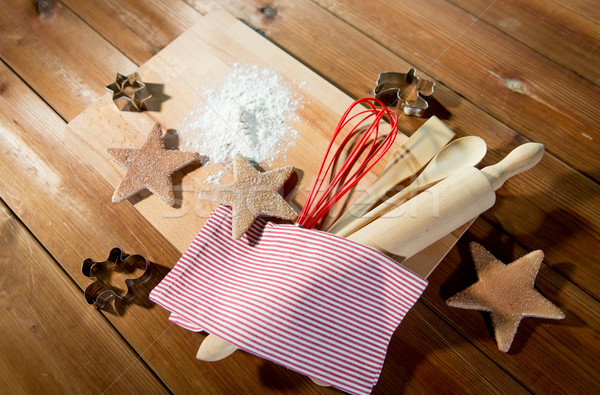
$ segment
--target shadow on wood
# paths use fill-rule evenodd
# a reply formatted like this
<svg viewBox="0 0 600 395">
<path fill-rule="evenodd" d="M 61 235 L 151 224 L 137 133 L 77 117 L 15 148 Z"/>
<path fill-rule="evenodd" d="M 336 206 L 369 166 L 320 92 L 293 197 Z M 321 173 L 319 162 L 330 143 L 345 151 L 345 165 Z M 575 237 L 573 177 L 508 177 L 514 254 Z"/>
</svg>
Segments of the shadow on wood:
<svg viewBox="0 0 600 395">
<path fill-rule="evenodd" d="M 152 96 L 151 98 L 144 102 L 144 106 L 147 111 L 160 112 L 162 107 L 162 103 L 172 98 L 164 93 L 164 84 L 149 83 L 145 83 L 146 89 Z"/>
</svg>

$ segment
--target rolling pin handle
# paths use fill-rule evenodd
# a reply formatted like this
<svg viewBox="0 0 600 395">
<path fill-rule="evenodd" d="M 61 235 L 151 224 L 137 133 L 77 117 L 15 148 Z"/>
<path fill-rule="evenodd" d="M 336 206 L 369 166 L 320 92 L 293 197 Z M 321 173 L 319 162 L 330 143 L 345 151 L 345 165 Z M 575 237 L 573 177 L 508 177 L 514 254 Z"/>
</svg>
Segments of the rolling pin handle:
<svg viewBox="0 0 600 395">
<path fill-rule="evenodd" d="M 512 151 L 502 160 L 494 165 L 483 168 L 481 171 L 490 182 L 494 190 L 498 190 L 510 177 L 530 169 L 538 163 L 542 158 L 544 151 L 544 145 L 539 143 L 526 143 L 516 148 Z"/>
</svg>

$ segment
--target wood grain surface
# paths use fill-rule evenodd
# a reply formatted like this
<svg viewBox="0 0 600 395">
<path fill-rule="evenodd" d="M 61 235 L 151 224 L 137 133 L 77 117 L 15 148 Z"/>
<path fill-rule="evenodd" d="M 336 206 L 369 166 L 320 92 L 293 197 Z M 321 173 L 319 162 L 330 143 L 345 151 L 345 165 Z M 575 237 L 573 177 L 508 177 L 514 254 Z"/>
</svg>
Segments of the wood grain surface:
<svg viewBox="0 0 600 395">
<path fill-rule="evenodd" d="M 64 126 L 101 97 L 117 72 L 130 73 L 168 45 L 211 10 L 223 7 L 343 92 L 355 98 L 370 96 L 378 74 L 384 70 L 405 71 L 412 66 L 437 82 L 429 114 L 438 116 L 459 135 L 483 136 L 490 148 L 483 165 L 493 164 L 522 142 L 535 141 L 546 144 L 547 152 L 539 166 L 511 180 L 499 191 L 496 206 L 481 216 L 431 275 L 429 288 L 394 335 L 380 381 L 373 393 L 594 393 L 600 389 L 599 363 L 600 293 L 597 255 L 600 250 L 600 161 L 598 151 L 600 12 L 591 0 L 553 1 L 434 0 L 383 2 L 328 0 L 225 0 L 98 1 L 70 0 L 41 2 L 43 7 L 30 0 L 0 0 L 0 195 L 2 202 L 2 249 L 0 293 L 3 297 L 0 383 L 11 393 L 167 392 L 182 393 L 335 393 L 293 372 L 240 351 L 218 364 L 195 361 L 194 354 L 205 335 L 192 333 L 170 324 L 165 310 L 144 303 L 127 305 L 122 315 L 101 313 L 86 304 L 82 291 L 89 282 L 80 272 L 83 258 L 103 259 L 114 245 L 150 258 L 163 274 L 178 261 L 180 250 L 131 203 L 109 204 L 114 186 L 81 153 L 79 144 Z M 523 320 L 509 354 L 497 350 L 487 315 L 448 307 L 443 300 L 476 280 L 467 242 L 477 240 L 507 264 L 534 248 L 544 250 L 546 258 L 535 284 L 537 289 L 567 313 L 565 321 L 530 319 Z M 424 120 L 403 117 L 400 129 L 410 135 Z"/>
<path fill-rule="evenodd" d="M 35 238 L 3 202 L 0 206 L 0 236 L 4 247 L 0 259 L 2 274 L 0 278 L 1 295 L 0 304 L 3 314 L 0 326 L 3 335 L 0 358 L 2 388 L 8 393 L 36 393 L 43 392 L 62 393 L 103 392 L 120 393 L 134 387 L 145 393 L 168 393 L 168 391 L 130 346 L 99 312 L 81 303 L 81 291 Z"/>
</svg>

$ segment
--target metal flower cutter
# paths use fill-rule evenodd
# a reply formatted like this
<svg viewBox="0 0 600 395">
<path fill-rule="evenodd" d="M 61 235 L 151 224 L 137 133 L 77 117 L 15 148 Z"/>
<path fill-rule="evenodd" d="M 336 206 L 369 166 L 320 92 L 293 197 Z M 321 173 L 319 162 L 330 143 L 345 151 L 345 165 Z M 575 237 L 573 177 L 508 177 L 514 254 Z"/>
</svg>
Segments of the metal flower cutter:
<svg viewBox="0 0 600 395">
<path fill-rule="evenodd" d="M 428 108 L 428 104 L 424 97 L 431 95 L 434 90 L 435 82 L 415 76 L 415 71 L 412 67 L 407 73 L 389 72 L 384 72 L 379 75 L 374 92 L 375 98 L 383 102 L 386 106 L 391 107 L 395 106 L 399 110 L 410 116 L 414 116 L 421 117 Z"/>
<path fill-rule="evenodd" d="M 115 312 L 119 311 L 115 303 L 127 303 L 133 301 L 136 295 L 134 289 L 136 285 L 141 285 L 149 281 L 152 276 L 153 270 L 153 264 L 144 257 L 137 254 L 127 255 L 120 248 L 116 247 L 111 250 L 107 259 L 103 261 L 95 261 L 89 258 L 85 259 L 82 266 L 82 275 L 95 280 L 85 288 L 84 295 L 88 304 L 93 305 L 100 309 Z M 115 279 L 126 277 L 124 281 L 125 285 L 125 289 L 118 286 L 114 285 Z M 143 273 L 138 276 L 135 273 Z"/>
</svg>

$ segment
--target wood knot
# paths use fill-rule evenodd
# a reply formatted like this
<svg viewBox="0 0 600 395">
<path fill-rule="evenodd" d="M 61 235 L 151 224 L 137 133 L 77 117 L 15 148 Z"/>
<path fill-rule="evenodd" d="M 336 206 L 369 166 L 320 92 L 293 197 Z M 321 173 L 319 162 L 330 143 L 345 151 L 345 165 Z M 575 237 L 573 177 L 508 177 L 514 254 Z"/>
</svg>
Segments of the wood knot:
<svg viewBox="0 0 600 395">
<path fill-rule="evenodd" d="M 39 15 L 45 16 L 50 15 L 52 12 L 53 7 L 54 3 L 54 0 L 37 0 L 36 3 L 36 8 Z"/>
<path fill-rule="evenodd" d="M 277 14 L 277 10 L 274 6 L 268 5 L 261 9 L 261 11 L 264 16 L 269 19 L 273 19 L 276 15 Z"/>
<path fill-rule="evenodd" d="M 529 94 L 529 90 L 525 84 L 521 81 L 517 79 L 509 78 L 507 80 L 506 78 L 504 85 L 510 90 L 517 93 L 525 94 Z"/>
</svg>

